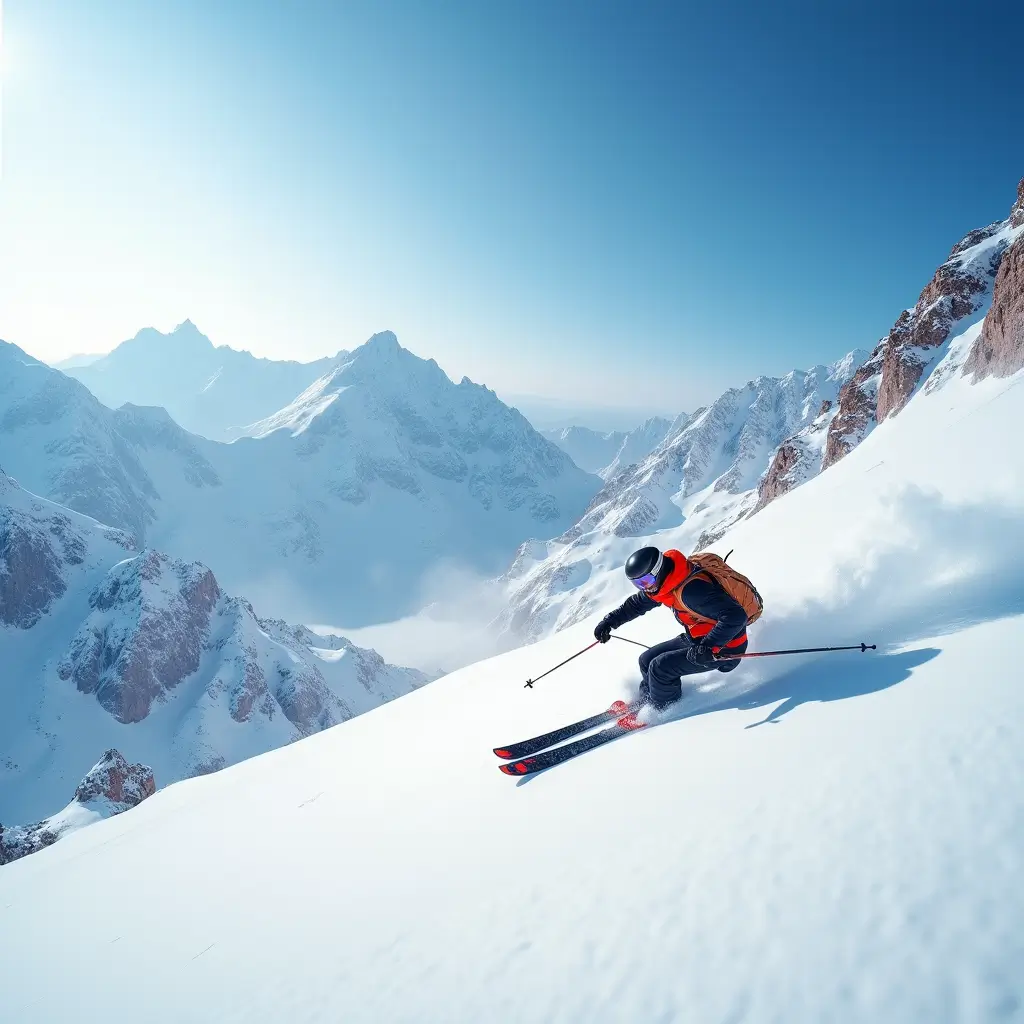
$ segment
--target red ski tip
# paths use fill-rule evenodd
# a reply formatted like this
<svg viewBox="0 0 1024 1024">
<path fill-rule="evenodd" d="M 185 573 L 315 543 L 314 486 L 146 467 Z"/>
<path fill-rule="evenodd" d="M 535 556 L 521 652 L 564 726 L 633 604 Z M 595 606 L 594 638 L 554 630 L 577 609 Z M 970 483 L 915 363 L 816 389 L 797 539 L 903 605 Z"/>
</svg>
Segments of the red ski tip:
<svg viewBox="0 0 1024 1024">
<path fill-rule="evenodd" d="M 505 759 L 509 758 L 511 755 L 509 751 L 505 749 L 494 749 L 495 755 L 499 757 Z"/>
<path fill-rule="evenodd" d="M 616 701 L 609 707 L 608 712 L 612 714 L 623 714 L 628 711 L 628 705 L 622 701 Z"/>
</svg>

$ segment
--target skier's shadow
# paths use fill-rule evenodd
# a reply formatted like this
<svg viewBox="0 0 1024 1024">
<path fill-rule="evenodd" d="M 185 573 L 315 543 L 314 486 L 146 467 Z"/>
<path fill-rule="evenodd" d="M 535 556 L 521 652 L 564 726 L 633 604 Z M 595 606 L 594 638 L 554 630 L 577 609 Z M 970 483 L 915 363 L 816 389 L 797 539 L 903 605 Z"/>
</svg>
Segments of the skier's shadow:
<svg viewBox="0 0 1024 1024">
<path fill-rule="evenodd" d="M 912 670 L 931 660 L 941 652 L 935 648 L 919 648 L 894 654 L 838 656 L 827 662 L 823 657 L 797 666 L 792 670 L 767 680 L 753 688 L 719 700 L 711 699 L 707 704 L 688 713 L 681 707 L 680 719 L 729 709 L 750 710 L 777 704 L 762 720 L 748 724 L 745 728 L 749 729 L 766 724 L 777 724 L 788 714 L 806 703 L 836 701 L 875 693 L 901 683 L 910 677 Z"/>
<path fill-rule="evenodd" d="M 727 697 L 710 694 L 684 695 L 678 705 L 650 724 L 649 728 L 725 710 L 749 710 L 776 705 L 763 719 L 744 726 L 750 729 L 766 724 L 777 724 L 787 715 L 802 705 L 817 702 L 821 703 L 863 696 L 887 689 L 908 679 L 914 669 L 930 661 L 940 653 L 940 649 L 927 647 L 893 654 L 856 654 L 825 657 L 806 662 L 742 692 L 734 692 Z M 528 784 L 560 765 L 554 766 L 516 780 L 517 787 Z"/>
</svg>

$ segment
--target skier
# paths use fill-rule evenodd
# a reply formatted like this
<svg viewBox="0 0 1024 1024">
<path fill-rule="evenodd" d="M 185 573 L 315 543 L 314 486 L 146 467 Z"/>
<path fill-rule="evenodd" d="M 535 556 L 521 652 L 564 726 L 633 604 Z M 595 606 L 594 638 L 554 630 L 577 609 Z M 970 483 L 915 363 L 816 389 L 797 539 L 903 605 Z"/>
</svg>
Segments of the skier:
<svg viewBox="0 0 1024 1024">
<path fill-rule="evenodd" d="M 663 604 L 671 608 L 685 631 L 677 637 L 647 649 L 638 657 L 641 674 L 640 699 L 662 710 L 682 697 L 681 676 L 714 670 L 730 672 L 741 663 L 726 656 L 747 651 L 746 627 L 761 615 L 762 600 L 750 581 L 715 554 L 701 553 L 687 557 L 677 550 L 662 551 L 649 545 L 632 553 L 623 567 L 628 578 L 639 590 L 601 620 L 593 634 L 600 643 L 609 642 L 611 631 Z"/>
</svg>

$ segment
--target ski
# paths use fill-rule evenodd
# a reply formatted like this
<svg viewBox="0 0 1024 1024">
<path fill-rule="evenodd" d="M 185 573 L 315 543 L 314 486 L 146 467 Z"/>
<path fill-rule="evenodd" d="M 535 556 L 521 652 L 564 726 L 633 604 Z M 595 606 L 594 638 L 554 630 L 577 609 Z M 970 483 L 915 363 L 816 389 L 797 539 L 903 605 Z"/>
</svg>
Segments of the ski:
<svg viewBox="0 0 1024 1024">
<path fill-rule="evenodd" d="M 630 712 L 618 719 L 614 724 L 591 735 L 523 758 L 499 765 L 499 769 L 505 774 L 517 777 L 524 776 L 545 770 L 613 740 L 631 731 L 644 728 L 645 724 L 637 720 L 635 712 Z"/>
<path fill-rule="evenodd" d="M 514 760 L 525 757 L 561 742 L 604 723 L 614 720 L 630 712 L 631 706 L 622 701 L 617 701 L 601 713 L 532 738 L 502 747 L 494 748 L 495 755 L 506 760 Z"/>
</svg>

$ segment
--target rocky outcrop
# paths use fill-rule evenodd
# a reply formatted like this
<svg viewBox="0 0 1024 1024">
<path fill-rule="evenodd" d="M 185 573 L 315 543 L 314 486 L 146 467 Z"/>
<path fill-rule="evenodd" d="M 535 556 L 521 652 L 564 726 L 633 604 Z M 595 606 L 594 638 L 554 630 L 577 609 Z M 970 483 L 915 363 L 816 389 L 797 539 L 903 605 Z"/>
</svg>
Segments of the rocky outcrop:
<svg viewBox="0 0 1024 1024">
<path fill-rule="evenodd" d="M 156 788 L 152 768 L 139 764 L 130 764 L 117 749 L 109 749 L 79 783 L 72 802 L 60 812 L 40 822 L 25 826 L 0 826 L 0 866 L 50 846 L 63 836 L 97 820 L 118 814 L 130 809 L 153 794 Z"/>
<path fill-rule="evenodd" d="M 758 489 L 758 499 L 754 512 L 759 511 L 772 501 L 792 488 L 791 475 L 798 465 L 800 460 L 799 451 L 793 442 L 786 442 L 776 451 L 768 470 L 760 482 Z"/>
<path fill-rule="evenodd" d="M 11 862 L 50 846 L 60 838 L 58 834 L 46 827 L 46 821 L 26 826 L 0 826 L 0 866 Z"/>
<path fill-rule="evenodd" d="M 903 312 L 890 332 L 884 347 L 881 379 L 878 391 L 876 418 L 880 423 L 889 415 L 902 409 L 920 380 L 925 367 L 931 358 L 931 352 L 947 340 L 955 324 L 980 310 L 988 299 L 1006 244 L 1005 240 L 993 245 L 983 245 L 1004 228 L 1001 222 L 968 234 L 955 248 L 922 292 L 914 308 Z"/>
<path fill-rule="evenodd" d="M 822 468 L 832 465 L 860 443 L 875 426 L 904 407 L 947 342 L 957 330 L 961 330 L 988 305 L 1006 249 L 1012 239 L 1011 225 L 1021 202 L 1020 193 L 1010 219 L 971 232 L 959 242 L 922 291 L 914 307 L 903 311 L 886 337 L 882 339 L 870 357 L 839 394 L 839 408 L 829 428 Z"/>
<path fill-rule="evenodd" d="M 71 680 L 82 693 L 95 693 L 101 705 L 124 724 L 143 721 L 155 699 L 163 697 L 197 669 L 210 631 L 210 616 L 221 592 L 211 571 L 198 563 L 182 563 L 155 551 L 147 551 L 114 567 L 89 599 L 93 611 L 72 642 L 58 669 L 61 679 Z"/>
<path fill-rule="evenodd" d="M 156 788 L 154 774 L 150 767 L 140 764 L 131 764 L 115 749 L 109 749 L 84 778 L 76 789 L 74 799 L 80 804 L 94 804 L 98 801 L 104 801 L 109 805 L 110 813 L 120 813 L 136 805 L 153 794 Z"/>
<path fill-rule="evenodd" d="M 1017 240 L 1003 258 L 995 284 L 992 305 L 987 315 L 980 335 L 973 347 L 964 368 L 964 373 L 973 373 L 975 381 L 988 376 L 1006 377 L 1024 368 L 1024 241 Z M 1022 181 L 1017 216 L 1024 225 L 1024 181 Z"/>
<path fill-rule="evenodd" d="M 821 469 L 827 468 L 841 458 L 860 442 L 874 424 L 877 401 L 877 392 L 885 349 L 880 345 L 866 362 L 859 367 L 853 376 L 840 390 L 836 412 L 829 426 Z"/>
</svg>

